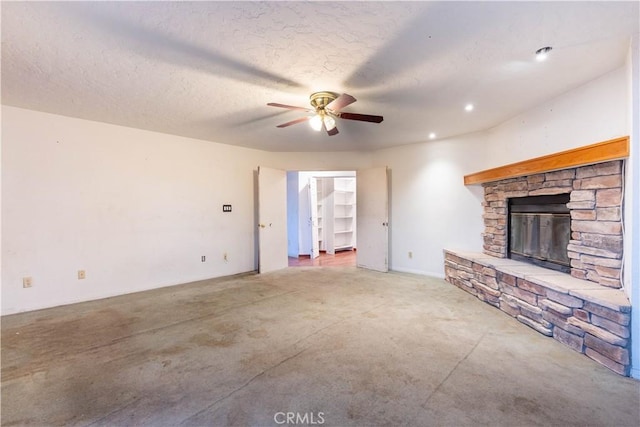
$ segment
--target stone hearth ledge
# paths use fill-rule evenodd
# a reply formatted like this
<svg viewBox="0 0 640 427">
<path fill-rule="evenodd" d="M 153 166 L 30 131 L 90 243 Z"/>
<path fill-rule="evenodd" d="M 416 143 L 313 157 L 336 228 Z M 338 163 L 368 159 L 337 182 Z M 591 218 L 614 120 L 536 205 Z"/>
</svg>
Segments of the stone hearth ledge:
<svg viewBox="0 0 640 427">
<path fill-rule="evenodd" d="M 593 282 L 576 278 L 568 274 L 551 270 L 524 262 L 505 258 L 498 258 L 483 253 L 445 249 L 444 252 L 496 270 L 528 281 L 558 292 L 570 295 L 620 312 L 627 313 L 631 312 L 631 305 L 623 289 L 606 288 Z"/>
<path fill-rule="evenodd" d="M 497 308 L 540 333 L 555 339 L 621 375 L 628 375 L 630 363 L 630 330 L 631 306 L 624 290 L 602 286 L 594 282 L 577 278 L 570 275 L 512 259 L 494 257 L 484 253 L 444 249 L 445 280 L 488 304 Z"/>
</svg>

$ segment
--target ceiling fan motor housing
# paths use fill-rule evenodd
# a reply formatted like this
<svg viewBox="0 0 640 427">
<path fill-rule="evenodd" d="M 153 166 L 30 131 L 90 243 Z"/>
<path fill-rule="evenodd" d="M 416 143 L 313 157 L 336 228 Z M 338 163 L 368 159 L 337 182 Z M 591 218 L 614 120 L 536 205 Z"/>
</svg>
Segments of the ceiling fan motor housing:
<svg viewBox="0 0 640 427">
<path fill-rule="evenodd" d="M 317 112 L 324 111 L 327 105 L 338 97 L 338 94 L 331 92 L 317 92 L 310 95 L 310 103 L 314 108 Z"/>
</svg>

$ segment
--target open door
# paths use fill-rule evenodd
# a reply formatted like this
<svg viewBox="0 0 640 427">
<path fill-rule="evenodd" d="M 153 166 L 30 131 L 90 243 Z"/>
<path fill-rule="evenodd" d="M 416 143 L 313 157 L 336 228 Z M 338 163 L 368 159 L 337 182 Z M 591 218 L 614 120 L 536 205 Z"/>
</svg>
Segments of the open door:
<svg viewBox="0 0 640 427">
<path fill-rule="evenodd" d="M 311 176 L 309 179 L 308 192 L 309 190 L 310 215 L 311 241 L 312 245 L 311 250 L 311 259 L 319 257 L 319 226 L 318 222 L 317 179 Z"/>
<path fill-rule="evenodd" d="M 375 168 L 357 171 L 356 176 L 357 220 L 358 234 L 356 263 L 358 267 L 384 272 L 388 272 L 388 172 L 386 167 Z"/>
<path fill-rule="evenodd" d="M 286 172 L 281 170 L 259 167 L 258 172 L 258 210 L 259 272 L 263 273 L 288 267 L 287 240 L 287 202 L 286 198 L 287 190 Z"/>
</svg>

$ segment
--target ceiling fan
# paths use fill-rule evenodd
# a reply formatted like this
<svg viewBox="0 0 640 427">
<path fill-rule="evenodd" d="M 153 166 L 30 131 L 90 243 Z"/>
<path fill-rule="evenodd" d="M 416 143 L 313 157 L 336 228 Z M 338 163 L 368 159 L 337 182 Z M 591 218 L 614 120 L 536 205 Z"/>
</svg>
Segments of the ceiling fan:
<svg viewBox="0 0 640 427">
<path fill-rule="evenodd" d="M 313 109 L 287 105 L 276 103 L 269 103 L 266 105 L 270 106 L 294 110 L 300 110 L 315 114 L 313 115 L 300 118 L 278 125 L 277 128 L 282 128 L 308 121 L 313 129 L 317 131 L 324 129 L 330 137 L 339 133 L 335 121 L 336 118 L 377 123 L 383 122 L 383 117 L 381 116 L 343 112 L 340 110 L 356 101 L 354 97 L 345 93 L 339 95 L 333 92 L 316 92 L 310 95 L 310 103 Z"/>
</svg>

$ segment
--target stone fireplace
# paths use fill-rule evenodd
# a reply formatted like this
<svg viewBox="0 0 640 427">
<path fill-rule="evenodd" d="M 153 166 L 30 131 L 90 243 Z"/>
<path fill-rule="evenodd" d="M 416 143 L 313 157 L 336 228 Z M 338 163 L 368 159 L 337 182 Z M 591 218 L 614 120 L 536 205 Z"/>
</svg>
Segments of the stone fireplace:
<svg viewBox="0 0 640 427">
<path fill-rule="evenodd" d="M 623 247 L 621 217 L 622 189 L 622 161 L 612 161 L 598 164 L 502 180 L 483 184 L 485 196 L 484 205 L 484 253 L 501 258 L 508 258 L 508 208 L 510 199 L 534 196 L 568 194 L 569 198 L 568 208 L 571 221 L 571 237 L 567 249 L 570 260 L 570 274 L 574 277 L 591 281 L 607 287 L 620 288 L 620 272 L 622 265 L 622 253 Z"/>
<path fill-rule="evenodd" d="M 601 143 L 479 173 L 465 177 L 465 185 L 480 183 L 484 186 L 483 216 L 484 224 L 482 253 L 445 249 L 445 280 L 497 308 L 540 333 L 553 338 L 622 375 L 629 375 L 629 355 L 631 306 L 621 284 L 623 256 L 622 200 L 624 176 L 623 158 L 629 155 L 628 137 Z"/>
</svg>

